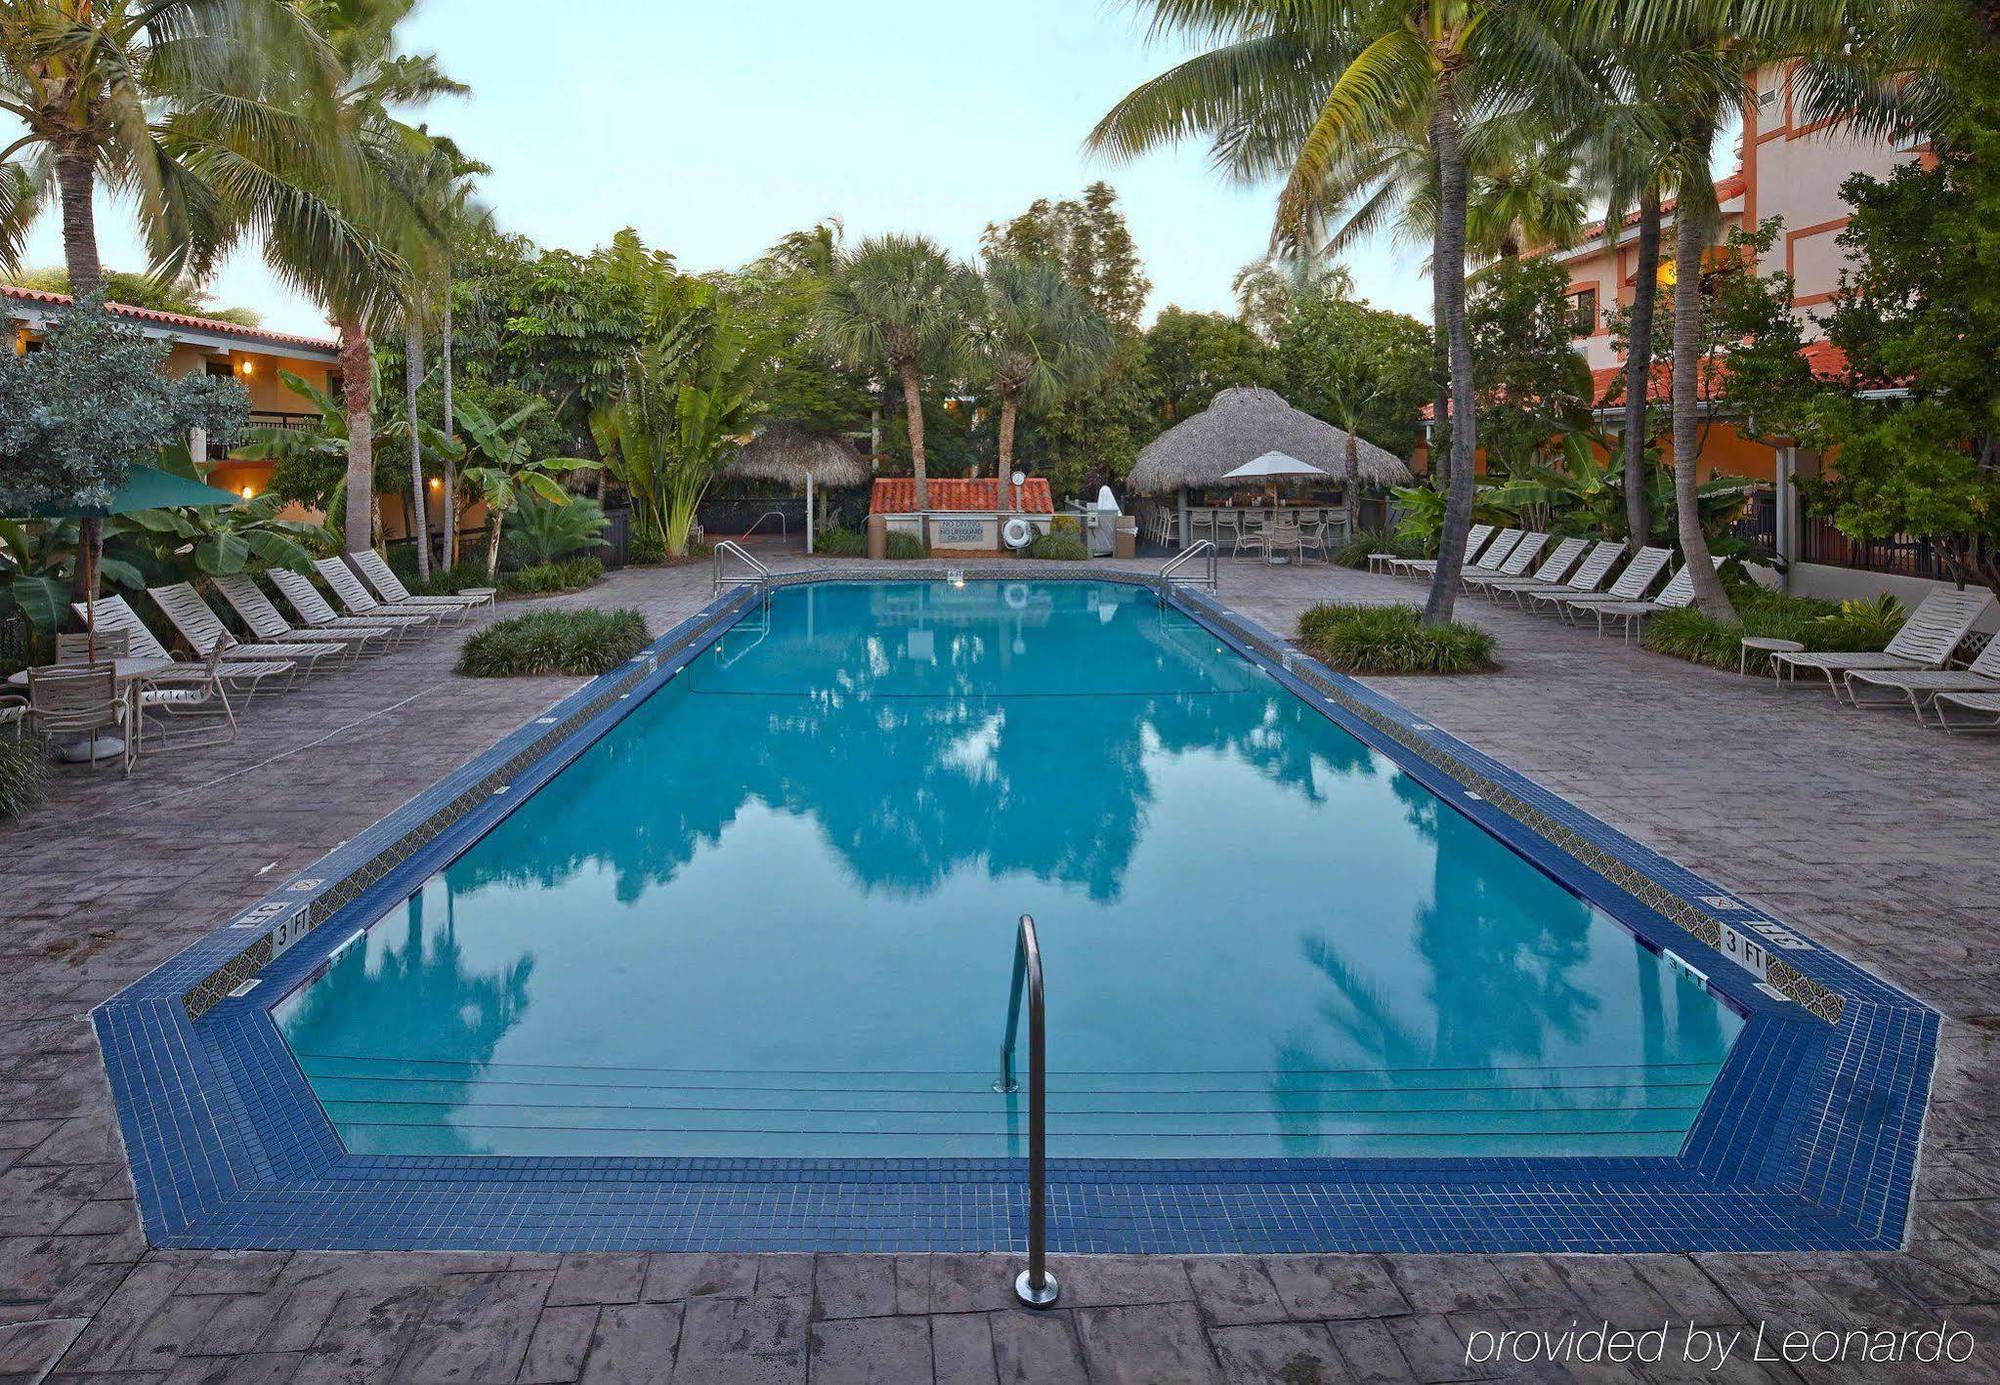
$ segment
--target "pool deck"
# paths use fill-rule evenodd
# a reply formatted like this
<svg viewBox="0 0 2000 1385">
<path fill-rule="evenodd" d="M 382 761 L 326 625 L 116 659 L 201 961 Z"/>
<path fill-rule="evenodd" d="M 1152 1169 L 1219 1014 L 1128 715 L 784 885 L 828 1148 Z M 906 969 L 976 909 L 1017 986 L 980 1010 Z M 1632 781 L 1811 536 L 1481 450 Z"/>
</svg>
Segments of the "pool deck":
<svg viewBox="0 0 2000 1385">
<path fill-rule="evenodd" d="M 1944 737 L 1901 712 L 1836 710 L 1828 695 L 1698 668 L 1474 600 L 1461 609 L 1500 634 L 1502 672 L 1477 678 L 1368 680 L 1411 710 L 1900 985 L 1947 1016 L 1909 1250 L 1861 1256 L 1301 1256 L 1058 1260 L 1065 1307 L 1042 1316 L 1009 1307 L 1005 1257 L 336 1254 L 149 1252 L 140 1236 L 107 1086 L 84 1012 L 581 683 L 575 679 L 476 681 L 452 676 L 455 634 L 250 708 L 236 745 L 143 762 L 134 780 L 66 771 L 40 814 L 0 835 L 0 1380 L 442 1380 L 907 1381 L 1454 1380 L 1506 1372 L 1465 1362 L 1471 1333 L 1608 1321 L 1616 1328 L 1769 1323 L 1767 1342 L 1789 1330 L 1964 1327 L 1980 1344 L 1967 1364 L 1878 1369 L 1870 1378 L 2000 1378 L 2000 981 L 1990 943 L 2000 876 L 2000 737 Z M 1337 570 L 1224 564 L 1223 601 L 1280 632 L 1314 600 L 1419 598 L 1419 585 Z M 629 571 L 567 604 L 633 604 L 661 631 L 708 601 L 708 567 Z M 1854 1366 L 1741 1365 L 1749 1335 L 1724 1379 L 1855 1379 Z M 1693 1378 L 1699 1367 L 1595 1367 L 1570 1372 L 1588 1379 Z"/>
</svg>

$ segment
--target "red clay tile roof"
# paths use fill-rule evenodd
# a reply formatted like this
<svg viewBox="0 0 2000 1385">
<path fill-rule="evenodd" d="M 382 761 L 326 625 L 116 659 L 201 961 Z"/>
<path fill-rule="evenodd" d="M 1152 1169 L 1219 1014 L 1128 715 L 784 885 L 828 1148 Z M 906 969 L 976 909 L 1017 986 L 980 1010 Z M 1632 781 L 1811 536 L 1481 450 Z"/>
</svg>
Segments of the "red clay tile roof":
<svg viewBox="0 0 2000 1385">
<path fill-rule="evenodd" d="M 338 350 L 338 341 L 279 333 L 223 320 L 156 310 L 110 301 L 106 306 L 113 315 L 135 321 L 168 327 L 178 327 L 241 338 L 247 342 L 278 346 L 296 346 L 331 352 Z M 0 286 L 0 296 L 48 306 L 67 307 L 74 301 L 70 295 L 15 286 Z"/>
<path fill-rule="evenodd" d="M 1845 353 L 1831 343 L 1822 340 L 1807 344 L 1800 352 L 1820 379 L 1838 379 L 1846 369 Z M 1621 400 L 1625 370 L 1622 364 L 1593 371 L 1593 394 L 1596 401 L 1603 402 L 1614 385 L 1618 385 Z M 1654 362 L 1648 397 L 1654 402 L 1669 403 L 1671 392 L 1671 367 L 1669 363 Z M 1725 358 L 1715 364 L 1716 377 L 1715 384 L 1727 396 L 1727 362 Z M 1704 370 L 1709 368 L 1705 361 Z"/>
<path fill-rule="evenodd" d="M 996 479 L 930 478 L 927 483 L 929 509 L 933 511 L 1000 511 L 1013 509 L 1011 490 L 1003 500 L 998 491 L 999 483 Z M 870 513 L 912 513 L 916 511 L 914 478 L 877 478 L 873 484 Z M 1044 477 L 1028 477 L 1022 488 L 1020 509 L 1029 513 L 1052 514 L 1054 508 L 1048 482 Z"/>
<path fill-rule="evenodd" d="M 1575 245 L 1557 252 L 1559 258 L 1567 258 L 1593 252 L 1590 242 L 1602 236 L 1606 230 L 1605 219 L 1601 218 L 1586 225 L 1582 230 Z M 1725 203 L 1747 191 L 1747 179 L 1740 169 L 1735 173 L 1718 180 L 1714 183 L 1714 195 L 1718 203 Z M 1641 216 L 1639 210 L 1631 210 L 1624 217 L 1621 227 L 1637 226 Z M 1661 209 L 1663 214 L 1671 214 L 1677 206 L 1677 199 L 1670 197 L 1663 200 Z"/>
</svg>

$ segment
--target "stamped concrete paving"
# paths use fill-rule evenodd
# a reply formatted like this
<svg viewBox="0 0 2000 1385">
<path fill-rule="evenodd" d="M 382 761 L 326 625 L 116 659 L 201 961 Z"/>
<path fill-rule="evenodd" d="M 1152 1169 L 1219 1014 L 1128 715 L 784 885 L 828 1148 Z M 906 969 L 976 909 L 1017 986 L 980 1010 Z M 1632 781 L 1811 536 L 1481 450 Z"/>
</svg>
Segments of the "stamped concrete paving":
<svg viewBox="0 0 2000 1385">
<path fill-rule="evenodd" d="M 1483 678 L 1379 680 L 1385 691 L 1665 853 L 1684 860 L 1926 998 L 1948 1017 L 1909 1250 L 1870 1256 L 1435 1257 L 1339 1256 L 1058 1260 L 1064 1308 L 1038 1316 L 1009 1306 L 1010 1261 L 980 1256 L 367 1255 L 153 1252 L 144 1245 L 86 1009 L 565 693 L 574 680 L 471 681 L 451 675 L 455 635 L 250 708 L 235 746 L 145 762 L 133 780 L 65 771 L 48 808 L 0 832 L 0 1381 L 445 1381 L 904 1382 L 1438 1381 L 1510 1375 L 1603 1379 L 2000 1380 L 2000 985 L 1992 946 L 2000 888 L 2000 741 L 1921 732 L 1906 714 L 1837 711 L 1824 693 L 1789 695 L 1480 604 L 1467 609 L 1501 635 L 1504 671 Z M 1771 1331 L 1930 1326 L 1946 1320 L 1977 1335 L 1978 1354 L 1960 1366 L 1748 1363 L 1749 1335 L 1720 1374 L 1677 1361 L 1688 1325 L 1770 1324 Z M 1467 1343 L 1487 1334 L 1608 1321 L 1635 1331 L 1675 1323 L 1666 1363 L 1550 1369 L 1467 1364 Z M 1414 586 L 1347 572 L 1225 566 L 1223 599 L 1281 631 L 1312 600 L 1407 598 Z M 659 630 L 708 599 L 706 568 L 626 572 L 578 601 L 636 605 Z"/>
</svg>

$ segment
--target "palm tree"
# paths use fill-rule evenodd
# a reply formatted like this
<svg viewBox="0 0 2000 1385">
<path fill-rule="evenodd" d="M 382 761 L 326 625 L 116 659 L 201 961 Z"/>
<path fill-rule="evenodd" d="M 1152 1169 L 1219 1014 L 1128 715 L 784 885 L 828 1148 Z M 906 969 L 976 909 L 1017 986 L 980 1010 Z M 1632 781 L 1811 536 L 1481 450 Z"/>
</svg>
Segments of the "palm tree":
<svg viewBox="0 0 2000 1385">
<path fill-rule="evenodd" d="M 1566 136 L 1532 138 L 1517 147 L 1500 149 L 1487 159 L 1468 157 L 1471 179 L 1468 200 L 1468 242 L 1477 254 L 1500 260 L 1516 260 L 1528 249 L 1568 249 L 1580 238 L 1587 218 L 1587 199 L 1575 156 L 1565 151 Z"/>
<path fill-rule="evenodd" d="M 489 522 L 486 568 L 489 581 L 496 577 L 504 518 L 529 494 L 556 505 L 567 505 L 572 497 L 558 478 L 565 472 L 597 468 L 601 463 L 581 458 L 536 458 L 521 426 L 547 406 L 540 400 L 534 400 L 499 421 L 469 402 L 462 407 L 461 420 L 466 432 L 464 482 L 476 492 L 487 507 Z"/>
<path fill-rule="evenodd" d="M 1156 28 L 1222 44 L 1133 92 L 1102 121 L 1090 140 L 1099 149 L 1130 155 L 1199 132 L 1213 137 L 1220 165 L 1236 173 L 1286 170 L 1273 233 L 1277 244 L 1297 244 L 1317 234 L 1343 189 L 1356 187 L 1355 175 L 1421 140 L 1436 168 L 1438 214 L 1432 264 L 1438 323 L 1449 367 L 1452 431 L 1447 510 L 1438 564 L 1423 617 L 1428 624 L 1450 619 L 1472 510 L 1476 445 L 1475 388 L 1465 302 L 1468 178 L 1466 136 L 1482 117 L 1528 100 L 1557 116 L 1570 96 L 1573 74 L 1559 47 L 1541 27 L 1539 6 L 1500 0 L 1356 0 L 1343 4 L 1305 5 L 1289 0 L 1149 0 Z"/>
<path fill-rule="evenodd" d="M 892 234 L 865 240 L 840 259 L 821 305 L 822 326 L 831 349 L 852 368 L 882 365 L 900 380 L 904 396 L 918 511 L 929 508 L 921 396 L 922 371 L 950 365 L 965 345 L 965 327 L 976 292 L 967 272 L 927 237 Z"/>
<path fill-rule="evenodd" d="M 1005 479 L 1012 473 L 1017 414 L 1024 402 L 1030 409 L 1045 409 L 1099 378 L 1113 351 L 1112 330 L 1088 298 L 1070 283 L 1058 266 L 1047 261 L 1002 257 L 988 261 L 982 282 L 983 304 L 974 329 L 973 348 L 999 398 L 997 474 L 1005 491 Z"/>
<path fill-rule="evenodd" d="M 60 206 L 65 262 L 73 295 L 80 301 L 101 292 L 103 284 L 92 197 L 99 183 L 131 199 L 160 278 L 204 270 L 205 225 L 211 196 L 162 138 L 163 123 L 195 107 L 209 108 L 216 123 L 240 130 L 242 112 L 217 101 L 217 94 L 246 74 L 280 71 L 304 94 L 330 72 L 313 32 L 287 0 L 12 0 L 0 10 L 0 107 L 26 128 L 0 155 L 0 264 L 15 265 L 29 229 L 54 193 Z M 100 519 L 86 518 L 73 577 L 79 596 L 92 577 L 103 537 Z"/>
</svg>

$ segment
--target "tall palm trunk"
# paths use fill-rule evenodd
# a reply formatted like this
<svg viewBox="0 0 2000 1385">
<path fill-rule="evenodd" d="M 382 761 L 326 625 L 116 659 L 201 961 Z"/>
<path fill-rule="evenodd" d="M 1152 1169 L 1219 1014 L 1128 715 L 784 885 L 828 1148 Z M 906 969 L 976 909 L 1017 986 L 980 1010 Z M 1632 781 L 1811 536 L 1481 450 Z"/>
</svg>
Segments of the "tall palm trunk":
<svg viewBox="0 0 2000 1385">
<path fill-rule="evenodd" d="M 440 366 L 442 378 L 443 433 L 448 440 L 455 436 L 453 352 L 452 279 L 451 267 L 447 261 L 445 290 L 442 308 L 440 348 Z M 442 460 L 442 485 L 443 565 L 447 571 L 458 563 L 458 504 L 456 468 L 448 450 Z"/>
<path fill-rule="evenodd" d="M 996 483 L 1000 493 L 999 509 L 1013 509 L 1011 501 L 1012 493 L 1009 482 L 1012 473 L 1018 402 L 1018 394 L 1004 389 L 1001 393 L 998 426 L 998 462 L 996 474 Z"/>
<path fill-rule="evenodd" d="M 348 430 L 344 532 L 345 549 L 354 553 L 372 546 L 375 494 L 372 443 L 372 352 L 367 336 L 358 321 L 344 317 L 339 324 L 340 339 L 338 357 L 343 379 L 343 398 Z"/>
<path fill-rule="evenodd" d="M 1646 426 L 1652 369 L 1652 334 L 1656 303 L 1662 229 L 1661 199 L 1657 187 L 1648 187 L 1641 196 L 1634 297 L 1628 327 L 1623 440 L 1625 508 L 1629 542 L 1636 548 L 1646 543 L 1652 528 L 1645 474 Z"/>
<path fill-rule="evenodd" d="M 94 152 L 86 149 L 60 154 L 56 169 L 60 197 L 65 261 L 73 297 L 79 300 L 101 290 L 103 281 L 94 224 Z M 94 593 L 102 545 L 102 519 L 91 515 L 80 520 L 77 550 L 72 566 L 71 600 L 87 601 Z"/>
<path fill-rule="evenodd" d="M 1433 421 L 1427 448 L 1432 489 L 1441 493 L 1448 488 L 1450 477 L 1450 463 L 1446 441 L 1450 415 L 1450 390 L 1451 372 L 1444 326 L 1446 315 L 1440 266 L 1442 261 L 1443 228 L 1442 217 L 1434 235 L 1432 260 L 1433 306 L 1432 358 L 1431 363 L 1433 393 L 1432 408 Z"/>
<path fill-rule="evenodd" d="M 916 509 L 920 512 L 928 510 L 927 476 L 924 440 L 924 426 L 921 407 L 919 374 L 915 360 L 907 358 L 900 362 L 899 370 L 903 389 L 912 458 Z"/>
<path fill-rule="evenodd" d="M 1697 408 L 1702 312 L 1700 293 L 1700 262 L 1704 241 L 1701 221 L 1684 198 L 1676 220 L 1676 232 L 1672 404 L 1674 452 L 1674 483 L 1680 546 L 1691 573 L 1697 607 L 1713 618 L 1734 623 L 1738 619 L 1716 571 L 1699 520 L 1697 471 L 1700 442 Z"/>
<path fill-rule="evenodd" d="M 428 582 L 430 577 L 429 523 L 425 496 L 418 405 L 418 388 L 421 375 L 424 344 L 422 325 L 414 311 L 405 314 L 405 393 L 406 421 L 409 432 L 412 497 L 411 534 L 416 543 L 418 576 L 421 581 Z"/>
<path fill-rule="evenodd" d="M 1437 111 L 1433 121 L 1433 143 L 1439 167 L 1440 219 L 1433 273 L 1443 308 L 1451 378 L 1451 470 L 1440 550 L 1423 618 L 1425 624 L 1439 624 L 1450 620 L 1461 575 L 1465 538 L 1470 526 L 1475 490 L 1476 410 L 1470 337 L 1465 308 L 1465 227 L 1467 204 L 1467 179 L 1452 74 L 1448 69 L 1439 79 Z"/>
<path fill-rule="evenodd" d="M 1346 532 L 1350 539 L 1359 532 L 1359 486 L 1358 443 L 1354 430 L 1355 419 L 1348 418 L 1344 451 L 1344 497 Z"/>
</svg>

